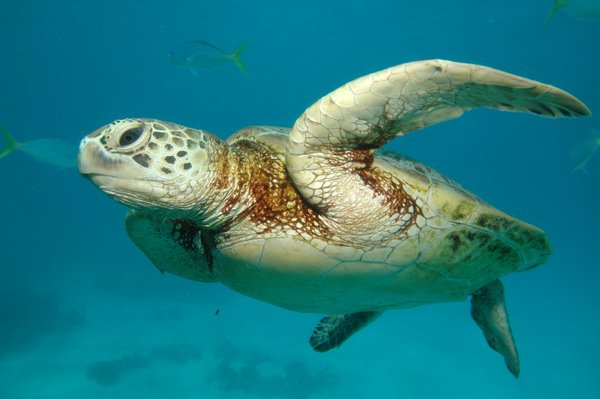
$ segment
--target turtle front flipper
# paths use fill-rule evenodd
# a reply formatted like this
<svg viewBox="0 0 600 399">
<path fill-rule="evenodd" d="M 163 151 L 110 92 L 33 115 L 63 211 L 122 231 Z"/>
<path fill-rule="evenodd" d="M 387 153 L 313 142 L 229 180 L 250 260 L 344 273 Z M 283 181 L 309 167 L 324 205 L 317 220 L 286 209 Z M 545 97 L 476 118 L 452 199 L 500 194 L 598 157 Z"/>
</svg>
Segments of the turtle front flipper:
<svg viewBox="0 0 600 399">
<path fill-rule="evenodd" d="M 125 222 L 128 235 L 136 245 L 152 262 L 161 272 L 166 272 L 190 279 L 206 282 L 217 281 L 212 271 L 212 260 L 210 254 L 210 243 L 207 237 L 203 237 L 204 233 L 191 221 L 183 219 L 171 219 L 158 216 L 152 213 L 145 213 L 131 209 L 127 214 Z"/>
<path fill-rule="evenodd" d="M 471 306 L 472 304 L 471 314 L 476 323 L 481 329 L 490 347 L 502 355 L 509 370 L 516 377 L 518 377 L 520 369 L 517 350 L 511 330 L 504 298 L 504 290 L 503 285 L 500 280 L 496 280 L 475 291 L 472 295 Z"/>
<path fill-rule="evenodd" d="M 330 315 L 323 317 L 313 331 L 310 339 L 310 343 L 314 350 L 321 352 L 325 352 L 331 349 L 338 347 L 356 332 L 380 316 L 382 312 L 372 311 L 365 311 L 355 313 Z"/>
<path fill-rule="evenodd" d="M 287 168 L 295 185 L 309 203 L 327 213 L 339 211 L 344 217 L 355 205 L 334 194 L 348 191 L 352 184 L 370 185 L 375 179 L 371 176 L 354 176 L 361 179 L 352 181 L 351 176 L 372 167 L 374 150 L 393 138 L 441 122 L 460 117 L 464 111 L 480 107 L 532 113 L 548 117 L 575 117 L 589 115 L 590 111 L 583 103 L 571 95 L 555 87 L 483 66 L 440 60 L 428 60 L 404 64 L 362 77 L 343 86 L 322 98 L 310 107 L 299 117 L 290 133 L 286 156 Z M 372 194 L 355 190 L 359 197 Z"/>
</svg>

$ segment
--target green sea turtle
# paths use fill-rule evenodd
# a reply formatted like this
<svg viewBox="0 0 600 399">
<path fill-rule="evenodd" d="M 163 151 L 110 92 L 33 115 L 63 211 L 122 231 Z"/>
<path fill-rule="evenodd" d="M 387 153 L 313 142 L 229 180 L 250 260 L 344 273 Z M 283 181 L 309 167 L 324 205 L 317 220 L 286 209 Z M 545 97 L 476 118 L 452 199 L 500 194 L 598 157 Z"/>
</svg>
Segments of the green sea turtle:
<svg viewBox="0 0 600 399">
<path fill-rule="evenodd" d="M 241 293 L 294 311 L 327 313 L 314 330 L 309 343 L 319 352 L 334 348 L 386 310 L 472 298 L 472 315 L 491 347 L 502 355 L 512 375 L 519 375 L 519 361 L 508 319 L 500 277 L 512 272 L 528 270 L 544 263 L 552 250 L 543 231 L 497 210 L 445 176 L 416 161 L 379 148 L 389 140 L 437 123 L 459 117 L 463 112 L 480 106 L 503 110 L 527 112 L 549 117 L 577 117 L 591 114 L 588 108 L 573 96 L 557 88 L 486 67 L 440 60 L 430 60 L 404 64 L 359 78 L 330 93 L 308 108 L 291 128 L 247 127 L 224 142 L 211 133 L 153 119 L 124 119 L 102 127 L 82 140 L 79 155 L 79 171 L 107 194 L 129 207 L 125 226 L 130 237 L 159 270 L 202 282 L 220 282 Z"/>
</svg>

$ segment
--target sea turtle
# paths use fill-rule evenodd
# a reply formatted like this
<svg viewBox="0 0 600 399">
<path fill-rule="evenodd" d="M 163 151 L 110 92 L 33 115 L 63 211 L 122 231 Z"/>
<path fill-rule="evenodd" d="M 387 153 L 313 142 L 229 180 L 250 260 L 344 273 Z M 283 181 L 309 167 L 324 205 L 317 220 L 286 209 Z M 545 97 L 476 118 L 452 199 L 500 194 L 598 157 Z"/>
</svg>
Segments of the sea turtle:
<svg viewBox="0 0 600 399">
<path fill-rule="evenodd" d="M 518 377 L 519 361 L 508 319 L 500 277 L 512 272 L 528 270 L 544 263 L 552 250 L 543 231 L 497 210 L 445 176 L 412 159 L 379 148 L 389 140 L 436 123 L 459 117 L 463 112 L 480 106 L 503 110 L 528 112 L 548 117 L 577 117 L 591 114 L 588 108 L 575 97 L 554 87 L 486 67 L 441 60 L 429 60 L 403 64 L 359 78 L 335 90 L 309 107 L 290 129 L 275 127 L 246 127 L 225 141 L 208 132 L 152 119 L 122 119 L 106 125 L 82 139 L 79 154 L 79 171 L 107 194 L 130 208 L 125 223 L 129 236 L 159 270 L 202 282 L 219 282 L 243 294 L 295 311 L 329 314 L 315 327 L 309 343 L 319 352 L 334 348 L 386 310 L 459 300 L 471 297 L 472 316 L 491 347 L 502 355 L 511 373 Z"/>
</svg>

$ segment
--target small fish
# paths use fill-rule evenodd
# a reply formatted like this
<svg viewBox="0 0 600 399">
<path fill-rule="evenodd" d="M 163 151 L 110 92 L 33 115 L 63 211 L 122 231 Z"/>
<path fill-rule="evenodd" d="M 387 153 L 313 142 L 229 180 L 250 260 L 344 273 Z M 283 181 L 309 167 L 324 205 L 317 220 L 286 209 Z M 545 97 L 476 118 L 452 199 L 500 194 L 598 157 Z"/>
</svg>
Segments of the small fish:
<svg viewBox="0 0 600 399">
<path fill-rule="evenodd" d="M 581 172 L 588 173 L 585 167 L 592 158 L 597 151 L 600 146 L 600 131 L 593 129 L 588 132 L 588 137 L 583 141 L 579 143 L 572 149 L 571 153 L 571 157 L 575 166 L 572 172 L 580 171 Z"/>
<path fill-rule="evenodd" d="M 39 162 L 57 167 L 60 169 L 77 168 L 77 145 L 58 138 L 44 138 L 21 143 L 16 141 L 0 124 L 0 130 L 6 139 L 7 145 L 0 153 L 0 159 L 17 150 L 23 152 L 31 158 Z"/>
<path fill-rule="evenodd" d="M 174 47 L 168 55 L 172 62 L 180 66 L 188 68 L 196 75 L 198 69 L 216 67 L 225 64 L 232 61 L 244 75 L 247 75 L 247 71 L 241 60 L 241 55 L 248 42 L 243 42 L 233 53 L 229 53 L 203 40 L 196 40 L 190 42 L 184 43 Z"/>
<path fill-rule="evenodd" d="M 547 18 L 547 23 L 551 20 L 558 10 L 562 10 L 574 17 L 579 19 L 596 20 L 600 20 L 600 0 L 555 0 L 552 8 Z"/>
</svg>

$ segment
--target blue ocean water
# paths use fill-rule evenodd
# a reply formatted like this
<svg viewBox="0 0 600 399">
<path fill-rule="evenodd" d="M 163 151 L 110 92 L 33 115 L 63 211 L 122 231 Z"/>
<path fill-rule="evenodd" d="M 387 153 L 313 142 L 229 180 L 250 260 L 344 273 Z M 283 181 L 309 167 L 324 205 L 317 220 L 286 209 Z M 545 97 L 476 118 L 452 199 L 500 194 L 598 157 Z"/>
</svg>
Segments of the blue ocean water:
<svg viewBox="0 0 600 399">
<path fill-rule="evenodd" d="M 501 209 L 546 230 L 555 250 L 545 266 L 504 278 L 510 316 L 521 359 L 521 378 L 513 379 L 470 318 L 468 301 L 389 312 L 335 351 L 316 354 L 306 342 L 320 315 L 294 313 L 238 295 L 219 285 L 200 284 L 169 275 L 161 275 L 128 239 L 123 228 L 124 207 L 109 199 L 71 169 L 60 170 L 34 161 L 18 151 L 0 160 L 2 218 L 0 232 L 0 397 L 7 399 L 88 398 L 393 398 L 600 398 L 600 347 L 597 339 L 600 272 L 597 251 L 600 222 L 600 153 L 587 164 L 588 173 L 574 173 L 569 151 L 586 137 L 586 130 L 600 128 L 597 117 L 555 120 L 488 110 L 475 110 L 460 118 L 393 141 L 388 147 L 433 166 Z M 291 126 L 306 107 L 341 84 L 365 74 L 408 61 L 435 57 L 487 65 L 559 86 L 577 96 L 596 112 L 600 107 L 599 53 L 600 21 L 581 21 L 561 12 L 546 24 L 552 0 L 456 1 L 379 0 L 319 1 L 123 1 L 26 1 L 1 3 L 0 121 L 20 142 L 53 136 L 72 142 L 75 152 L 80 138 L 110 121 L 126 117 L 153 117 L 211 131 L 224 138 L 246 125 Z M 248 39 L 243 58 L 249 74 L 245 76 L 231 63 L 193 73 L 170 62 L 167 55 L 172 46 L 199 38 L 231 51 Z"/>
</svg>

